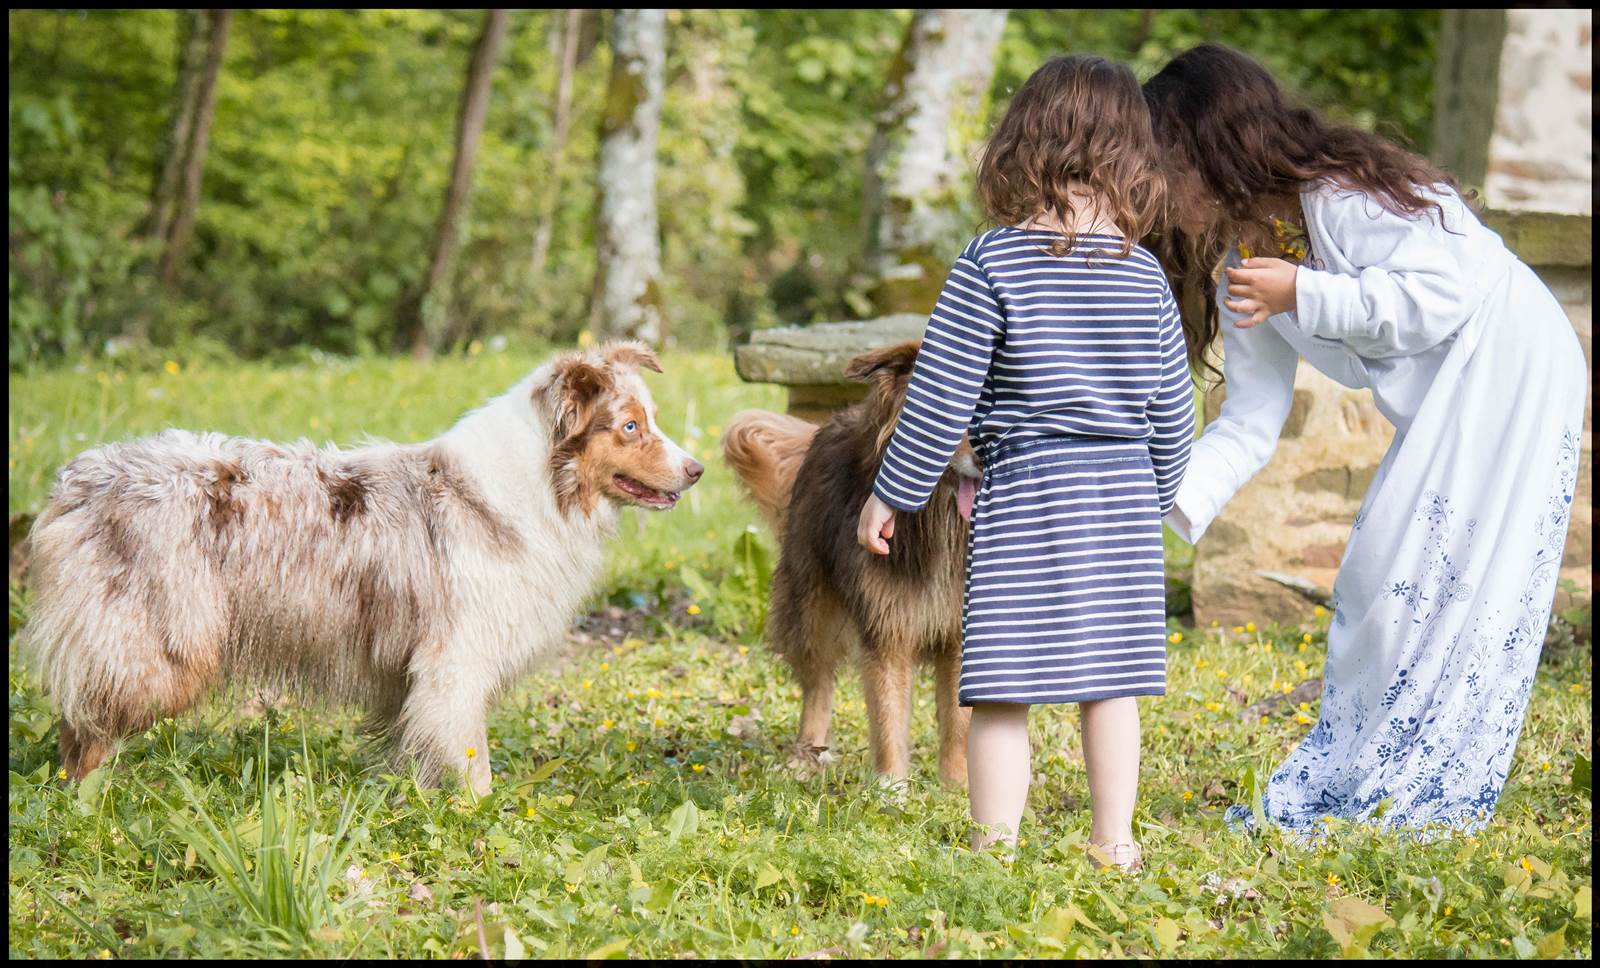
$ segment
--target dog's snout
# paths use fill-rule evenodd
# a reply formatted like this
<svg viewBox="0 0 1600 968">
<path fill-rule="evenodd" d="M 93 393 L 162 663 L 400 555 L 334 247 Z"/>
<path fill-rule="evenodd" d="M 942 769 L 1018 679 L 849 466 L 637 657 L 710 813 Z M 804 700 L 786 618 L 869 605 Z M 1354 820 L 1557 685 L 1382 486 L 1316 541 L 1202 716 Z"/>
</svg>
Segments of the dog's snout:
<svg viewBox="0 0 1600 968">
<path fill-rule="evenodd" d="M 691 483 L 697 482 L 704 472 L 704 466 L 699 462 L 691 458 L 685 466 L 684 471 Z"/>
</svg>

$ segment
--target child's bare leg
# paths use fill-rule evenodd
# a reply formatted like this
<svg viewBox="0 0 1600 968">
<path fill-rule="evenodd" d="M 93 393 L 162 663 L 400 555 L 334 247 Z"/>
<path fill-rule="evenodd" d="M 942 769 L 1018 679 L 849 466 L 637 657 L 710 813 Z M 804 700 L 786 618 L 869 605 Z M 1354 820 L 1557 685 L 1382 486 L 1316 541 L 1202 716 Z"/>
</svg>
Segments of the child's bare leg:
<svg viewBox="0 0 1600 968">
<path fill-rule="evenodd" d="M 972 849 L 979 850 L 1000 839 L 1014 846 L 1031 778 L 1031 753 L 1027 729 L 1028 705 L 1009 703 L 974 703 L 967 740 L 967 770 L 972 819 L 979 827 L 973 834 Z"/>
<path fill-rule="evenodd" d="M 1080 711 L 1084 754 L 1092 807 L 1091 843 L 1099 845 L 1130 844 L 1134 842 L 1131 822 L 1137 794 L 1140 746 L 1140 729 L 1136 701 L 1133 696 L 1080 703 Z"/>
</svg>

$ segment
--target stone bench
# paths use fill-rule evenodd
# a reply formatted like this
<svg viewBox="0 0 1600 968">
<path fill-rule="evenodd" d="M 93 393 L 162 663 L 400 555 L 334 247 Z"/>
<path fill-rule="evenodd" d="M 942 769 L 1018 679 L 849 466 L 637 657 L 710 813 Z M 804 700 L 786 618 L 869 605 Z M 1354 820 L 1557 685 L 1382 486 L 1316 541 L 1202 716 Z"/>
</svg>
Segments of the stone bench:
<svg viewBox="0 0 1600 968">
<path fill-rule="evenodd" d="M 867 320 L 780 327 L 753 332 L 750 342 L 735 349 L 735 363 L 738 374 L 746 381 L 778 384 L 788 388 L 788 413 L 819 423 L 831 412 L 865 397 L 866 385 L 847 380 L 843 374 L 850 360 L 863 352 L 906 340 L 921 338 L 927 323 L 927 315 L 905 313 Z"/>
</svg>

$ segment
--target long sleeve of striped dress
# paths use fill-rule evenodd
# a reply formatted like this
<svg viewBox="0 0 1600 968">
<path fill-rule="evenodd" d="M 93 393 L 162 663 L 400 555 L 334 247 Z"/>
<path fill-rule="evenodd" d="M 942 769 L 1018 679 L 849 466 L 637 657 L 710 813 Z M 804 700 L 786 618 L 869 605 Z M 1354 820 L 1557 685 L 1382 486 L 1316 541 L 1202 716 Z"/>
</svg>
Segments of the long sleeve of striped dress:
<svg viewBox="0 0 1600 968">
<path fill-rule="evenodd" d="M 910 513 L 924 506 L 971 423 L 989 375 L 991 359 L 1003 333 L 1003 316 L 985 271 L 969 256 L 976 247 L 973 243 L 954 264 L 931 315 L 908 388 L 907 398 L 892 438 L 885 452 L 873 492 L 888 505 Z"/>
<path fill-rule="evenodd" d="M 1162 289 L 1160 328 L 1162 362 L 1161 381 L 1146 408 L 1146 418 L 1151 428 L 1149 447 L 1156 480 L 1160 511 L 1163 517 L 1172 510 L 1191 452 L 1195 428 L 1193 388 L 1187 363 L 1186 344 L 1176 303 L 1169 289 Z"/>
</svg>

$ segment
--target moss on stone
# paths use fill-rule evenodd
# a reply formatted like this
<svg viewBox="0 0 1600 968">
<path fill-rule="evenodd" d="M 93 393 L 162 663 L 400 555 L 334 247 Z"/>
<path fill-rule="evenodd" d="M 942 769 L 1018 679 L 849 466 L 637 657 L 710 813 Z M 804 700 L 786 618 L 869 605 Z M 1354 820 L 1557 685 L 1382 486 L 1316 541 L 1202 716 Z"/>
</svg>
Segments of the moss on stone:
<svg viewBox="0 0 1600 968">
<path fill-rule="evenodd" d="M 1585 267 L 1592 265 L 1592 216 L 1586 215 L 1488 210 L 1483 217 L 1485 224 L 1500 234 L 1508 247 L 1528 266 L 1562 266 Z"/>
</svg>

